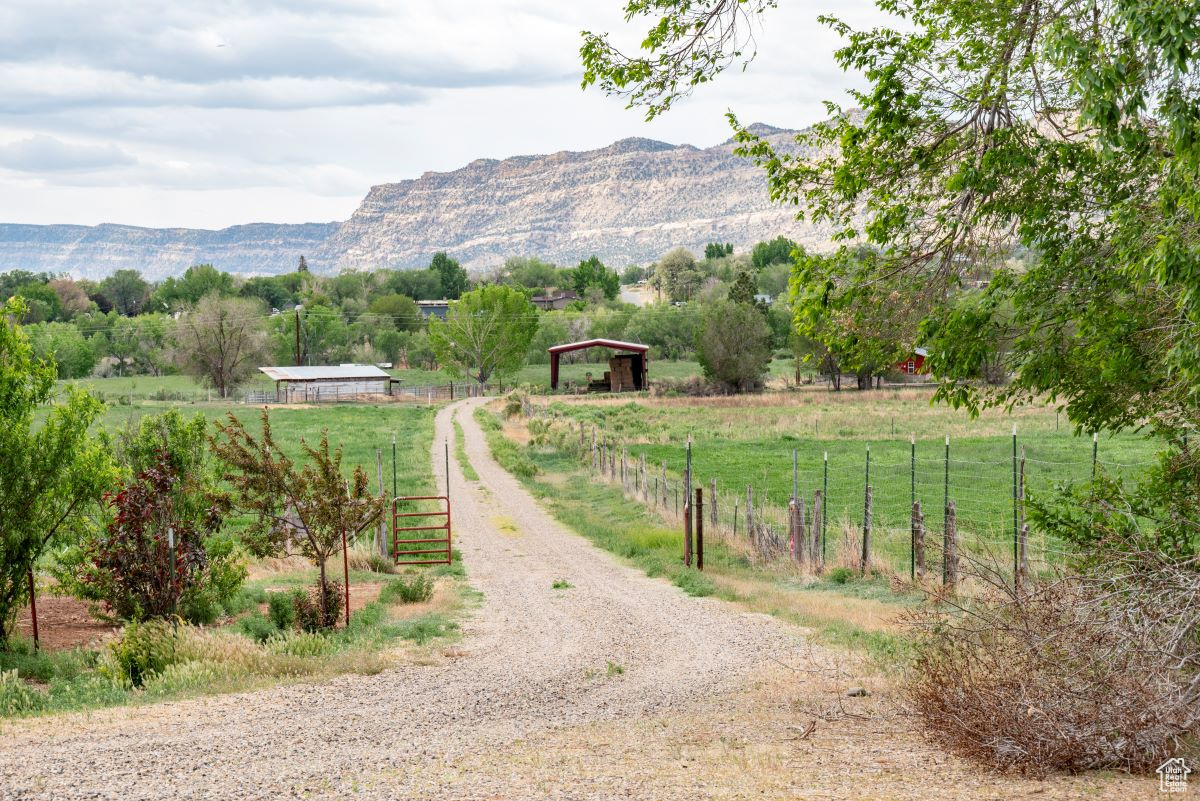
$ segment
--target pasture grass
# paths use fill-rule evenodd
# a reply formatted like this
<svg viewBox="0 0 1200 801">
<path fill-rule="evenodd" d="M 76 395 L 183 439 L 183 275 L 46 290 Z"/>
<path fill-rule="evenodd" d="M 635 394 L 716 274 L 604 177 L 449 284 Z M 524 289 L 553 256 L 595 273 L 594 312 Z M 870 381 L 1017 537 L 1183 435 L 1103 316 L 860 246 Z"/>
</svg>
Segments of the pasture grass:
<svg viewBox="0 0 1200 801">
<path fill-rule="evenodd" d="M 645 456 L 652 480 L 660 479 L 665 464 L 672 506 L 685 470 L 687 441 L 691 437 L 693 474 L 712 504 L 711 481 L 715 479 L 721 524 L 743 529 L 747 495 L 763 518 L 782 526 L 793 489 L 810 505 L 817 489 L 824 493 L 826 559 L 849 561 L 859 553 L 866 485 L 872 486 L 872 558 L 888 569 L 906 573 L 910 570 L 910 524 L 913 499 L 922 503 L 931 555 L 942 528 L 945 500 L 954 500 L 964 550 L 975 555 L 1012 563 L 1014 469 L 1024 456 L 1025 496 L 1034 499 L 1049 494 L 1068 482 L 1088 482 L 1092 469 L 1092 439 L 1064 429 L 1052 407 L 1025 407 L 1008 416 L 992 410 L 974 421 L 965 412 L 929 405 L 929 391 L 913 389 L 864 393 L 797 392 L 751 397 L 702 399 L 654 399 L 551 402 L 548 409 L 575 429 L 580 424 L 627 448 L 634 460 Z M 1101 435 L 1097 444 L 1099 470 L 1130 477 L 1152 462 L 1159 444 L 1143 435 L 1126 433 Z M 1035 567 L 1059 559 L 1063 546 L 1034 530 L 1028 546 Z M 907 434 L 893 434 L 892 419 L 910 420 L 921 433 L 911 445 Z M 1014 466 L 1012 428 L 1016 421 L 1018 462 Z M 951 432 L 949 462 L 943 432 Z"/>
</svg>

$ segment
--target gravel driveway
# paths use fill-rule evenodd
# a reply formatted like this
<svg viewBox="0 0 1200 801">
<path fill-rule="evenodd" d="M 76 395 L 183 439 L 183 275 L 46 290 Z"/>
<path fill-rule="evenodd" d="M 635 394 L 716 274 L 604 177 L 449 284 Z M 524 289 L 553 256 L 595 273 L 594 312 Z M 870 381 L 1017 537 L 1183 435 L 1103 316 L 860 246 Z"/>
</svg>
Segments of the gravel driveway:
<svg viewBox="0 0 1200 801">
<path fill-rule="evenodd" d="M 481 400 L 468 400 L 443 409 L 437 416 L 433 460 L 441 481 L 443 441 L 454 436 L 451 416 L 457 414 L 465 433 L 466 451 L 481 480 L 467 483 L 453 458 L 450 465 L 455 533 L 472 585 L 484 594 L 483 604 L 465 624 L 461 655 L 431 666 L 405 666 L 373 676 L 346 676 L 331 681 L 136 708 L 33 720 L 8 727 L 0 735 L 0 799 L 194 799 L 527 797 L 520 774 L 510 776 L 506 787 L 473 784 L 471 763 L 519 740 L 563 728 L 686 713 L 705 697 L 743 685 L 748 674 L 772 658 L 788 660 L 810 650 L 792 630 L 765 616 L 743 613 L 719 601 L 689 598 L 672 586 L 623 565 L 556 523 L 511 476 L 493 463 L 472 413 Z M 581 784 L 568 797 L 612 797 Z M 572 589 L 552 589 L 555 579 L 567 579 Z M 695 788 L 679 788 L 679 797 L 695 797 Z"/>
</svg>

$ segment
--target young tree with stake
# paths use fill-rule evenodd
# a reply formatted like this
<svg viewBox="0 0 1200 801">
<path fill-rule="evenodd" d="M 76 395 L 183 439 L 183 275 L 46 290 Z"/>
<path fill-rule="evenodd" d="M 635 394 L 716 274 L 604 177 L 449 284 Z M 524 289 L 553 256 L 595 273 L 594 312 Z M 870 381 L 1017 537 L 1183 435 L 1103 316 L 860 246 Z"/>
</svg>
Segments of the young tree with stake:
<svg viewBox="0 0 1200 801">
<path fill-rule="evenodd" d="M 342 474 L 342 447 L 330 450 L 327 431 L 323 431 L 318 448 L 300 440 L 307 461 L 299 467 L 275 442 L 267 412 L 261 413 L 262 433 L 257 438 L 231 413 L 225 423 L 217 423 L 218 433 L 213 440 L 213 451 L 226 463 L 225 480 L 233 487 L 236 507 L 254 517 L 247 533 L 247 544 L 260 555 L 298 551 L 319 568 L 318 593 L 323 627 L 333 626 L 337 610 L 331 607 L 331 584 L 327 578 L 326 563 L 346 542 L 351 542 L 381 516 L 386 500 L 371 493 L 365 471 L 358 465 L 349 479 Z"/>
</svg>

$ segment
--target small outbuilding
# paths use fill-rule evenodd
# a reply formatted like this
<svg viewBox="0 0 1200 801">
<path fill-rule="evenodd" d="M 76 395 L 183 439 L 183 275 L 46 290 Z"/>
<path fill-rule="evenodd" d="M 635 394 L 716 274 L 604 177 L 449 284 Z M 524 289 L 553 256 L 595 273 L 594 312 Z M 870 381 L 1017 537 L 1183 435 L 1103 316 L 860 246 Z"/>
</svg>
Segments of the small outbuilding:
<svg viewBox="0 0 1200 801">
<path fill-rule="evenodd" d="M 621 352 L 609 359 L 609 370 L 605 372 L 602 380 L 595 380 L 589 383 L 588 390 L 605 392 L 640 391 L 648 388 L 648 345 L 604 339 L 593 339 L 584 341 L 556 345 L 549 348 L 551 373 L 551 390 L 558 389 L 560 358 L 562 354 L 591 348 L 601 347 Z"/>
<path fill-rule="evenodd" d="M 262 367 L 258 369 L 274 381 L 276 386 L 276 403 L 313 403 L 352 399 L 360 395 L 374 395 L 389 394 L 392 378 L 387 372 L 373 365 L 345 364 L 336 366 L 282 366 Z"/>
<path fill-rule="evenodd" d="M 903 359 L 894 365 L 895 369 L 902 374 L 911 375 L 918 375 L 926 372 L 924 365 L 925 360 L 928 354 L 927 350 L 923 348 L 915 348 L 913 352 L 905 359 Z"/>
</svg>

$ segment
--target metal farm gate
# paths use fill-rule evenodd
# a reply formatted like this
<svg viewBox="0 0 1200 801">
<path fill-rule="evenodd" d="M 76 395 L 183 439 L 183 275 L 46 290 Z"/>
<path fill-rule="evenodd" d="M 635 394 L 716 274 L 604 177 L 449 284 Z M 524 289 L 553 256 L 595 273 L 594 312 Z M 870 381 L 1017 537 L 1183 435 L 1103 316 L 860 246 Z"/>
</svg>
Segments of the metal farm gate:
<svg viewBox="0 0 1200 801">
<path fill-rule="evenodd" d="M 451 510 L 449 496 L 407 496 L 394 498 L 392 506 L 392 557 L 396 565 L 423 565 L 452 564 L 452 543 Z M 429 525 L 400 525 L 414 518 L 425 518 L 432 522 L 440 518 L 442 522 Z M 433 510 L 419 510 L 418 505 L 437 503 L 438 508 Z M 435 537 L 432 532 L 440 532 Z"/>
</svg>

